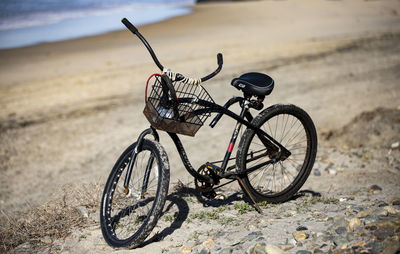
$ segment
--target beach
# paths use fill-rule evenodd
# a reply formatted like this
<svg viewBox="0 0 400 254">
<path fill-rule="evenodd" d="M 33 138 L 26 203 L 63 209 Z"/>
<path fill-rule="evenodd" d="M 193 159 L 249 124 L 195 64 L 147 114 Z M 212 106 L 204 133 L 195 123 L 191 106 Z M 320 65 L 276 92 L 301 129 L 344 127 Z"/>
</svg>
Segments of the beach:
<svg viewBox="0 0 400 254">
<path fill-rule="evenodd" d="M 163 22 L 137 27 L 152 46 L 162 64 L 189 77 L 201 77 L 213 71 L 217 66 L 216 53 L 223 53 L 224 65 L 220 74 L 203 85 L 217 103 L 223 104 L 233 96 L 241 96 L 240 92 L 230 85 L 230 81 L 244 73 L 254 71 L 269 74 L 275 81 L 274 91 L 264 101 L 265 106 L 279 103 L 296 105 L 309 112 L 320 134 L 341 128 L 362 112 L 374 110 L 379 107 L 399 109 L 400 105 L 400 16 L 400 2 L 395 0 L 381 1 L 334 1 L 316 0 L 290 1 L 249 1 L 199 4 L 191 7 L 194 13 L 169 19 Z M 149 124 L 143 114 L 145 82 L 151 74 L 160 72 L 139 39 L 126 29 L 101 35 L 0 51 L 0 209 L 8 213 L 28 210 L 56 197 L 62 188 L 90 183 L 104 184 L 115 161 L 125 148 L 132 143 Z M 181 137 L 194 166 L 223 157 L 231 134 L 233 122 L 225 116 L 214 129 L 205 124 L 195 137 Z M 172 142 L 166 134 L 160 132 L 161 142 L 168 154 L 171 166 L 171 183 L 181 182 L 190 183 L 192 179 L 183 166 Z M 394 187 L 393 192 L 398 195 L 400 189 Z M 323 184 L 313 183 L 323 189 Z"/>
</svg>

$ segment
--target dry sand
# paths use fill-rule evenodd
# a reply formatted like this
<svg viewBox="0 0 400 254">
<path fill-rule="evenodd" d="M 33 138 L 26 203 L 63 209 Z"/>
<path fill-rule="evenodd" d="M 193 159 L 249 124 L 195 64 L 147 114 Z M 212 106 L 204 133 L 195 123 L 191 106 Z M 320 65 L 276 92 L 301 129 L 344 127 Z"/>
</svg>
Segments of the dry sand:
<svg viewBox="0 0 400 254">
<path fill-rule="evenodd" d="M 223 103 L 233 95 L 240 95 L 239 91 L 230 86 L 231 79 L 245 72 L 252 71 L 265 72 L 274 78 L 276 85 L 274 91 L 266 100 L 266 105 L 277 103 L 291 103 L 300 106 L 310 114 L 320 132 L 341 127 L 362 112 L 380 107 L 395 108 L 400 107 L 400 17 L 400 2 L 395 0 L 381 1 L 337 1 L 315 0 L 291 1 L 264 1 L 204 4 L 193 7 L 194 13 L 138 28 L 151 44 L 163 64 L 188 76 L 199 77 L 211 72 L 216 66 L 216 52 L 224 53 L 224 68 L 215 79 L 204 84 L 217 103 Z M 65 184 L 96 182 L 103 184 L 116 158 L 138 135 L 148 124 L 142 113 L 144 84 L 149 75 L 158 71 L 147 52 L 136 37 L 126 30 L 103 35 L 68 41 L 0 51 L 0 209 L 8 213 L 42 204 Z M 195 138 L 182 138 L 194 165 L 223 157 L 233 124 L 230 119 L 224 118 L 216 128 L 203 127 Z M 185 182 L 191 181 L 167 136 L 162 133 L 161 140 L 170 157 L 172 183 L 179 179 Z"/>
</svg>

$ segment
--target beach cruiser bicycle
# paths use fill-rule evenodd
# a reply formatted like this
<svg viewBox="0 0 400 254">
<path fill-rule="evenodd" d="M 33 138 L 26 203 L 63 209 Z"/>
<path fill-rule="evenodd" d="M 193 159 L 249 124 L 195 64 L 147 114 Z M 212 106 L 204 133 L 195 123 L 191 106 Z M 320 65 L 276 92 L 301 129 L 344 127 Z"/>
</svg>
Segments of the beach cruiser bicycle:
<svg viewBox="0 0 400 254">
<path fill-rule="evenodd" d="M 215 189 L 233 181 L 237 181 L 256 209 L 262 214 L 257 202 L 264 201 L 275 203 L 287 201 L 301 188 L 312 170 L 317 150 L 317 137 L 315 127 L 310 117 L 305 111 L 294 105 L 273 105 L 263 110 L 263 99 L 273 91 L 274 80 L 266 74 L 252 72 L 244 74 L 232 80 L 231 85 L 243 92 L 243 97 L 232 97 L 223 106 L 216 104 L 201 84 L 219 73 L 223 64 L 222 54 L 217 55 L 218 67 L 214 72 L 200 79 L 189 78 L 164 68 L 160 63 L 150 45 L 134 25 L 124 18 L 121 22 L 143 42 L 161 73 L 152 75 L 148 78 L 145 91 L 145 103 L 144 114 L 151 126 L 140 134 L 137 140 L 124 151 L 115 164 L 107 180 L 101 200 L 100 217 L 101 228 L 105 241 L 113 247 L 128 247 L 132 248 L 140 246 L 155 226 L 162 213 L 169 187 L 170 168 L 167 153 L 159 142 L 157 130 L 166 131 L 173 141 L 187 170 L 195 179 L 195 187 L 207 198 L 216 197 Z M 189 160 L 178 134 L 194 136 L 211 113 L 217 113 L 209 125 L 213 128 L 224 114 L 237 121 L 223 160 L 215 162 L 207 162 L 195 170 Z M 242 127 L 246 128 L 240 139 L 235 159 L 230 157 Z M 228 109 L 237 102 L 242 110 L 237 114 Z M 228 166 L 228 161 L 236 159 L 234 166 Z M 254 117 L 253 110 L 262 111 Z"/>
</svg>

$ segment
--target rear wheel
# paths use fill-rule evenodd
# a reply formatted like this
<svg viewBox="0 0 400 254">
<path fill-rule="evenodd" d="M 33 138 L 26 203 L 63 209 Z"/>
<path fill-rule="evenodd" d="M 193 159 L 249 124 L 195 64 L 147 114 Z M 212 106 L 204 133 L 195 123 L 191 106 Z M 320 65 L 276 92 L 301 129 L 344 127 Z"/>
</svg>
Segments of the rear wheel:
<svg viewBox="0 0 400 254">
<path fill-rule="evenodd" d="M 127 192 L 124 187 L 124 183 L 127 169 L 133 154 L 136 147 L 136 142 L 127 148 L 117 161 L 111 172 L 104 189 L 101 203 L 100 214 L 100 220 L 103 236 L 107 243 L 114 247 L 129 247 L 133 248 L 138 246 L 144 241 L 156 224 L 161 214 L 166 198 L 168 192 L 169 178 L 169 164 L 166 152 L 158 142 L 144 139 L 142 145 L 142 150 L 138 152 L 136 158 L 133 162 L 131 175 Z"/>
<path fill-rule="evenodd" d="M 254 171 L 247 174 L 243 179 L 243 184 L 242 188 L 246 188 L 257 202 L 262 201 L 273 202 L 271 203 L 283 202 L 291 198 L 301 187 L 308 177 L 311 171 L 315 160 L 317 149 L 317 136 L 314 124 L 308 114 L 303 110 L 293 105 L 274 105 L 263 111 L 251 122 L 259 127 L 290 151 L 291 155 L 285 160 L 278 160 L 277 162 L 268 164 Z M 276 153 L 269 151 L 253 130 L 248 128 L 245 132 L 240 142 L 237 157 L 237 162 L 238 170 L 242 171 L 268 161 L 277 157 Z"/>
</svg>

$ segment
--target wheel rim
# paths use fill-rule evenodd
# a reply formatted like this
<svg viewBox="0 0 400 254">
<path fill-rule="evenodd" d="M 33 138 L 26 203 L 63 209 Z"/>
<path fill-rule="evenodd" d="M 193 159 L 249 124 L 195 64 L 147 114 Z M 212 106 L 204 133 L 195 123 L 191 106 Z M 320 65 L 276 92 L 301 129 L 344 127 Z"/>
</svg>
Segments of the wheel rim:
<svg viewBox="0 0 400 254">
<path fill-rule="evenodd" d="M 105 205 L 107 230 L 115 241 L 128 241 L 134 238 L 148 222 L 155 205 L 155 198 L 158 191 L 159 173 L 159 162 L 156 157 L 148 150 L 143 150 L 138 153 L 133 167 L 129 185 L 129 193 L 125 195 L 124 181 L 130 158 L 131 153 L 127 154 L 119 165 L 117 171 L 114 176 L 114 180 L 111 184 L 107 193 Z M 145 175 L 146 167 L 151 157 L 154 157 L 150 172 L 146 191 L 142 192 L 143 180 Z"/>
<path fill-rule="evenodd" d="M 253 190 L 263 196 L 272 197 L 278 196 L 283 194 L 291 188 L 301 177 L 306 167 L 306 162 L 308 161 L 310 140 L 309 135 L 301 120 L 296 115 L 285 113 L 283 114 L 277 114 L 273 115 L 262 124 L 261 128 L 290 151 L 292 155 L 284 161 L 279 161 L 275 163 L 266 165 L 255 171 L 248 174 L 247 178 Z M 247 158 L 246 169 L 274 158 L 274 155 L 268 151 L 257 136 L 253 134 L 247 153 Z"/>
</svg>

